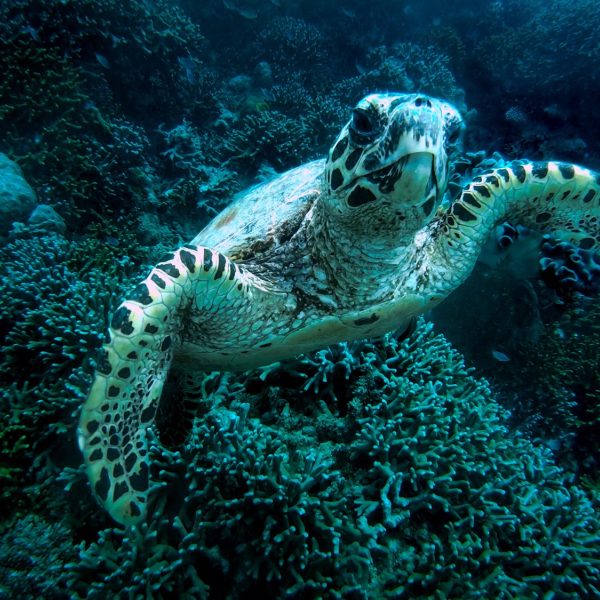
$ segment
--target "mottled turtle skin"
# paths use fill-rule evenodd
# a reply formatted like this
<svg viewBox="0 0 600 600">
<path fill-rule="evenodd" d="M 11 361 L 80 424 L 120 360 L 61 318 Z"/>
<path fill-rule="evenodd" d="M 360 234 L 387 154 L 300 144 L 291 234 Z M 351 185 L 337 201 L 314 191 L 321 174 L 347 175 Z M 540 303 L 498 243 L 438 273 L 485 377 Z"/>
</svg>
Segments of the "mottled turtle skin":
<svg viewBox="0 0 600 600">
<path fill-rule="evenodd" d="M 109 329 L 109 340 L 98 359 L 96 375 L 80 419 L 79 440 L 94 494 L 117 522 L 130 525 L 143 517 L 150 485 L 147 437 L 170 368 L 191 372 L 220 369 L 241 370 L 287 358 L 337 342 L 378 335 L 401 326 L 440 302 L 469 276 L 485 239 L 497 223 L 506 220 L 542 231 L 554 231 L 584 248 L 599 248 L 600 176 L 584 168 L 564 163 L 517 161 L 473 179 L 448 209 L 440 207 L 448 179 L 449 164 L 462 135 L 463 121 L 450 104 L 424 95 L 374 94 L 360 100 L 329 152 L 328 158 L 303 165 L 241 194 L 190 243 L 159 263 L 113 314 Z"/>
</svg>

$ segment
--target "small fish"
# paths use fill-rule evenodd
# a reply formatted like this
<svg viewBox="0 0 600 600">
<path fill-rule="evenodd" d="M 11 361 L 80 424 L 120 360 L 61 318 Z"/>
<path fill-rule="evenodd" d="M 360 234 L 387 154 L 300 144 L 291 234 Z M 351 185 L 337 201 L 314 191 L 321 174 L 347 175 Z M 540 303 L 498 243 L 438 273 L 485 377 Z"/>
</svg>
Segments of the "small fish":
<svg viewBox="0 0 600 600">
<path fill-rule="evenodd" d="M 102 67 L 106 69 L 111 69 L 110 64 L 106 57 L 101 54 L 96 52 L 95 57 L 97 61 Z"/>
<path fill-rule="evenodd" d="M 502 352 L 497 350 L 492 350 L 491 353 L 494 359 L 498 361 L 499 362 L 508 362 L 511 360 L 509 356 Z"/>
</svg>

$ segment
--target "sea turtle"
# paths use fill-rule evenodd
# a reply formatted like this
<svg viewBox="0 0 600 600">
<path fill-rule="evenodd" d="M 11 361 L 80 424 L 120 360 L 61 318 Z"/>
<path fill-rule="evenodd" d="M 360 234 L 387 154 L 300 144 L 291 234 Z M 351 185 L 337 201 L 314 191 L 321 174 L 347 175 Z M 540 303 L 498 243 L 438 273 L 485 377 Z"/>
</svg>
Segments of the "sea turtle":
<svg viewBox="0 0 600 600">
<path fill-rule="evenodd" d="M 98 358 L 96 376 L 80 417 L 79 440 L 94 494 L 117 522 L 136 523 L 144 513 L 149 486 L 147 431 L 153 422 L 167 373 L 172 366 L 184 370 L 241 370 L 291 357 L 337 342 L 384 334 L 438 304 L 467 278 L 491 229 L 503 220 L 541 230 L 554 230 L 586 249 L 600 246 L 600 175 L 567 163 L 516 161 L 472 179 L 448 208 L 441 207 L 449 175 L 449 163 L 460 142 L 463 125 L 459 112 L 446 102 L 421 94 L 371 94 L 358 103 L 325 159 L 310 162 L 244 192 L 191 241 L 160 262 L 115 311 L 109 327 L 109 340 Z"/>
</svg>

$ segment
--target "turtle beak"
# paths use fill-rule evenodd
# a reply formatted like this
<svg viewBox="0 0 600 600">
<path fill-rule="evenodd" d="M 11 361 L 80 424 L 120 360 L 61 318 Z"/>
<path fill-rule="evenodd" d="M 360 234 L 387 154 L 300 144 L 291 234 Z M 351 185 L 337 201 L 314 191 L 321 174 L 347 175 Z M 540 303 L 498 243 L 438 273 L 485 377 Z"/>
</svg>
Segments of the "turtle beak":
<svg viewBox="0 0 600 600">
<path fill-rule="evenodd" d="M 433 196 L 437 201 L 439 189 L 435 165 L 437 159 L 431 152 L 416 152 L 404 156 L 395 164 L 396 180 L 390 192 L 390 196 L 395 204 L 403 206 L 415 206 L 425 202 Z"/>
<path fill-rule="evenodd" d="M 405 165 L 400 178 L 399 183 L 402 189 L 402 193 L 409 198 L 415 199 L 425 197 L 427 190 L 431 189 L 433 168 L 433 156 L 428 153 L 418 152 L 420 153 L 411 154 L 405 157 Z"/>
</svg>

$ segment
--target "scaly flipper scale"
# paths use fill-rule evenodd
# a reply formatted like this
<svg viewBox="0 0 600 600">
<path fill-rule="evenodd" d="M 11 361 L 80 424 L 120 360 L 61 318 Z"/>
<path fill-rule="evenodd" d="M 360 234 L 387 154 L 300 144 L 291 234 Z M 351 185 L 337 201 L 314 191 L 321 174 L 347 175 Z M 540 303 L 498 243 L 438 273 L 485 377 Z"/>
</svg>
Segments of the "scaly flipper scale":
<svg viewBox="0 0 600 600">
<path fill-rule="evenodd" d="M 433 231 L 432 260 L 440 269 L 441 277 L 432 287 L 444 296 L 465 280 L 473 267 L 482 247 L 495 225 L 507 220 L 514 225 L 522 225 L 541 232 L 551 232 L 585 249 L 600 250 L 600 174 L 578 166 L 559 162 L 542 162 L 514 161 L 507 166 L 489 171 L 471 181 L 463 190 L 446 214 L 430 225 Z"/>
<path fill-rule="evenodd" d="M 240 316 L 262 296 L 277 302 L 277 295 L 268 289 L 268 285 L 236 265 L 222 254 L 200 246 L 190 246 L 177 250 L 172 258 L 158 264 L 115 313 L 109 327 L 109 341 L 104 347 L 98 362 L 95 379 L 82 411 L 79 426 L 79 441 L 94 494 L 115 520 L 121 523 L 134 523 L 143 516 L 149 485 L 149 469 L 147 455 L 147 430 L 154 420 L 158 404 L 174 353 L 185 339 L 185 327 L 192 311 L 195 327 L 202 327 L 203 321 L 213 332 L 221 326 L 229 330 L 238 327 L 240 335 L 244 335 L 244 327 L 252 328 L 253 322 L 226 323 L 221 310 L 224 305 Z"/>
</svg>

